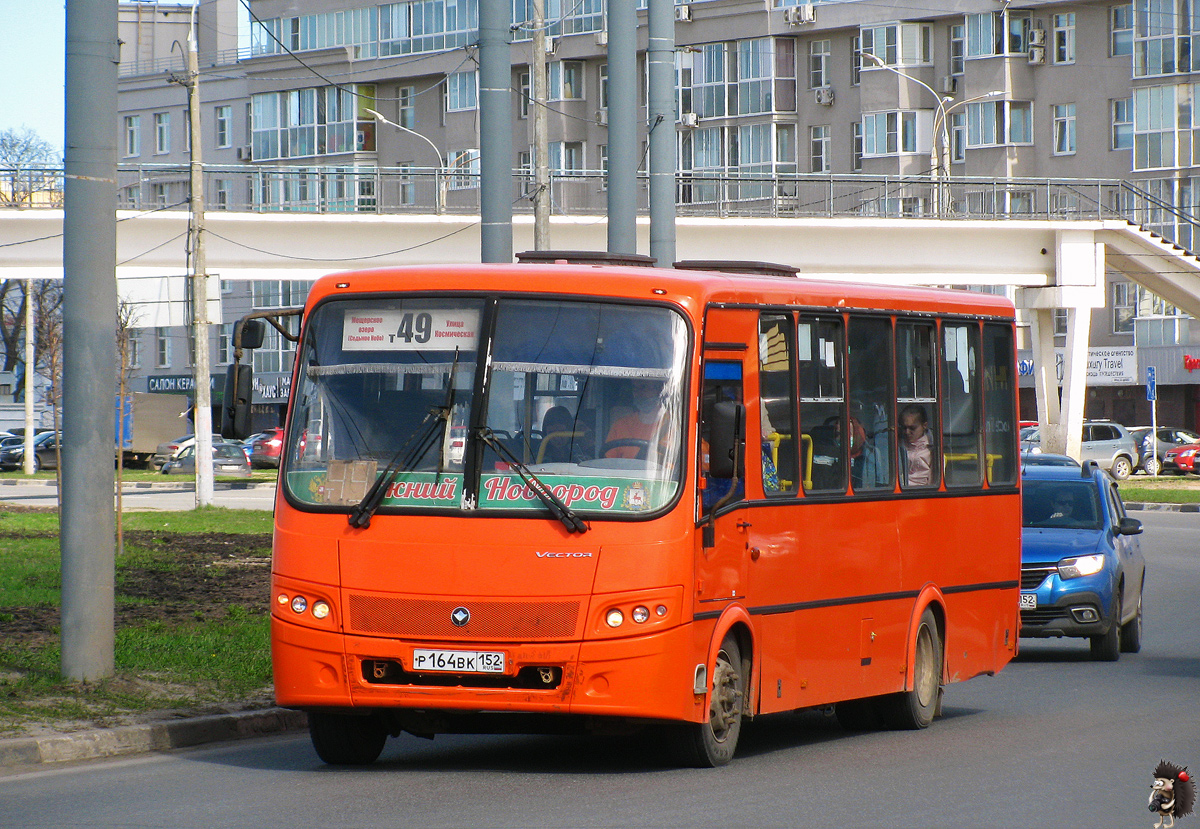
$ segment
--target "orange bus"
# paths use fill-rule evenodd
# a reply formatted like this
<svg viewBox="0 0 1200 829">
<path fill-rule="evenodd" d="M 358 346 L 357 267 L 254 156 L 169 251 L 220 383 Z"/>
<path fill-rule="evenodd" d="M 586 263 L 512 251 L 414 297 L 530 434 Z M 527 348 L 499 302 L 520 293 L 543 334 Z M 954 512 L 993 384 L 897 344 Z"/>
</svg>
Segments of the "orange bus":
<svg viewBox="0 0 1200 829">
<path fill-rule="evenodd" d="M 293 376 L 275 512 L 271 636 L 277 702 L 307 712 L 314 748 L 327 764 L 371 764 L 389 736 L 661 726 L 686 763 L 710 767 L 730 761 L 746 718 L 795 709 L 830 706 L 846 728 L 923 728 L 935 717 L 944 684 L 998 671 L 1017 653 L 1020 554 L 1014 308 L 1005 298 L 973 292 L 817 282 L 798 277 L 692 269 L 550 263 L 411 267 L 327 275 L 313 286 L 298 327 L 268 311 L 280 332 L 296 330 Z M 244 432 L 249 366 L 233 366 L 243 384 L 230 421 Z M 249 319 L 238 325 L 242 347 L 259 346 L 264 326 Z"/>
</svg>

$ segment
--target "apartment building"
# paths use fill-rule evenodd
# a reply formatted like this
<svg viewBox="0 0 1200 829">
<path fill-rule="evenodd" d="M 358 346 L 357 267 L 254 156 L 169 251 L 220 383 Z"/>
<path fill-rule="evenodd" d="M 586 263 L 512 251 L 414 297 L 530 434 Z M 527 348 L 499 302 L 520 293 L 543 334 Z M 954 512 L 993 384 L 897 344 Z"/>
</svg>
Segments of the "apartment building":
<svg viewBox="0 0 1200 829">
<path fill-rule="evenodd" d="M 678 209 L 701 214 L 757 202 L 804 212 L 806 181 L 847 176 L 950 182 L 944 204 L 934 204 L 934 189 L 897 186 L 893 195 L 856 208 L 875 215 L 1070 215 L 1071 188 L 1039 189 L 1029 179 L 1127 179 L 1165 207 L 1139 217 L 1149 227 L 1191 248 L 1191 229 L 1166 207 L 1193 213 L 1200 194 L 1200 111 L 1192 104 L 1200 92 L 1200 31 L 1190 0 L 1080 3 L 961 0 L 953 4 L 840 2 L 798 3 L 793 0 L 699 0 L 675 5 Z M 374 4 L 358 0 L 250 0 L 250 19 L 240 19 L 238 0 L 202 3 L 194 29 L 199 44 L 206 200 L 210 209 L 379 211 L 478 209 L 479 136 L 477 26 L 479 0 L 411 0 Z M 604 0 L 546 0 L 548 100 L 532 101 L 532 3 L 512 0 L 512 168 L 532 169 L 534 109 L 547 113 L 554 211 L 604 213 L 607 142 L 607 38 Z M 121 4 L 122 204 L 137 208 L 181 206 L 187 199 L 187 99 L 180 48 L 192 23 L 189 9 L 148 3 Z M 1192 321 L 1116 273 L 1109 274 L 1108 305 L 1092 314 L 1092 347 L 1128 356 L 1136 344 L 1156 351 L 1160 421 L 1200 426 L 1200 386 L 1191 382 Z M 1126 371 L 1089 387 L 1087 415 L 1148 422 L 1148 406 Z M 226 316 L 294 292 L 277 285 L 227 285 Z M 646 147 L 646 0 L 639 2 L 639 142 Z M 283 341 L 262 360 L 262 387 L 283 393 L 289 353 Z M 512 198 L 521 211 L 528 182 L 516 176 Z M 1031 389 L 1023 392 L 1023 417 L 1033 408 Z M 956 187 L 964 181 L 993 182 L 987 186 Z M 263 397 L 264 417 L 278 411 Z"/>
</svg>

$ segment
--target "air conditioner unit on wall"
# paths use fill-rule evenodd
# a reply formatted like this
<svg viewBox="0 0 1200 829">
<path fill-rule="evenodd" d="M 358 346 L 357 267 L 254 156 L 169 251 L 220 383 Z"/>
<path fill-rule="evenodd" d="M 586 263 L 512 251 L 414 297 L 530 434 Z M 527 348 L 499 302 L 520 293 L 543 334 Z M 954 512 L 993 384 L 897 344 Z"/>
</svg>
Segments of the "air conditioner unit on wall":
<svg viewBox="0 0 1200 829">
<path fill-rule="evenodd" d="M 595 33 L 595 39 L 596 45 L 602 47 L 607 46 L 608 40 L 608 35 L 607 30 L 602 30 Z"/>
<path fill-rule="evenodd" d="M 697 128 L 699 122 L 697 113 L 692 112 L 683 112 L 680 116 L 680 123 L 683 127 L 690 128 Z"/>
<path fill-rule="evenodd" d="M 1045 61 L 1045 46 L 1031 46 L 1028 53 L 1028 61 L 1029 65 L 1042 65 Z"/>
<path fill-rule="evenodd" d="M 939 91 L 944 94 L 953 95 L 957 93 L 957 85 L 958 79 L 954 76 L 949 75 L 941 77 L 939 84 Z"/>
<path fill-rule="evenodd" d="M 1029 33 L 1029 41 L 1030 45 L 1045 45 L 1046 33 L 1045 29 L 1039 28 L 1032 28 Z"/>
<path fill-rule="evenodd" d="M 820 105 L 829 106 L 833 104 L 834 100 L 834 90 L 830 87 L 823 87 L 815 89 L 815 102 Z"/>
<path fill-rule="evenodd" d="M 252 145 L 245 145 L 247 146 L 238 147 L 236 151 L 236 156 L 238 160 L 248 161 L 252 160 Z"/>
<path fill-rule="evenodd" d="M 600 109 L 596 111 L 596 120 L 597 124 L 602 125 L 607 125 L 608 121 L 607 113 L 607 109 Z"/>
<path fill-rule="evenodd" d="M 676 5 L 674 8 L 675 20 L 679 22 L 688 22 L 692 19 L 689 5 Z"/>
<path fill-rule="evenodd" d="M 815 6 L 809 2 L 801 5 L 785 8 L 784 13 L 784 22 L 790 25 L 795 25 L 815 23 Z"/>
</svg>

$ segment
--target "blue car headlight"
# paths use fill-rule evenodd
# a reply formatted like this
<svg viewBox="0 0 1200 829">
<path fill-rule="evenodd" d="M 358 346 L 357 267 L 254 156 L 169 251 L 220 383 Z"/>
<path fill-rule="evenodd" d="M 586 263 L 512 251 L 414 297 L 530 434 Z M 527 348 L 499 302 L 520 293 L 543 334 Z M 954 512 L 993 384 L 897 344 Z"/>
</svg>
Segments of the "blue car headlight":
<svg viewBox="0 0 1200 829">
<path fill-rule="evenodd" d="M 1104 556 L 1100 554 L 1088 555 L 1064 559 L 1058 563 L 1058 570 L 1061 578 L 1068 579 L 1096 574 L 1104 568 Z"/>
</svg>

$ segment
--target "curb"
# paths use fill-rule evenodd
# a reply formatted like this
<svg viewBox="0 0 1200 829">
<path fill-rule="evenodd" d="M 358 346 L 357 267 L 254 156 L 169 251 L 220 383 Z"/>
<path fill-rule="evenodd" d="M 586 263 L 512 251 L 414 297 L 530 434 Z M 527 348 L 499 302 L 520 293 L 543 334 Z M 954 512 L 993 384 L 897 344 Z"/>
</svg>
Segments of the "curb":
<svg viewBox="0 0 1200 829">
<path fill-rule="evenodd" d="M 220 715 L 216 715 L 73 733 L 0 740 L 0 768 L 16 768 L 164 751 L 209 743 L 252 738 L 307 728 L 307 718 L 303 712 L 279 708 Z"/>
<path fill-rule="evenodd" d="M 1200 512 L 1200 503 L 1175 504 L 1167 503 L 1145 502 L 1125 502 L 1126 510 L 1152 511 L 1160 511 L 1194 513 Z"/>
</svg>

